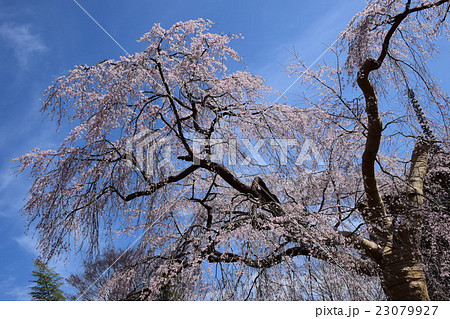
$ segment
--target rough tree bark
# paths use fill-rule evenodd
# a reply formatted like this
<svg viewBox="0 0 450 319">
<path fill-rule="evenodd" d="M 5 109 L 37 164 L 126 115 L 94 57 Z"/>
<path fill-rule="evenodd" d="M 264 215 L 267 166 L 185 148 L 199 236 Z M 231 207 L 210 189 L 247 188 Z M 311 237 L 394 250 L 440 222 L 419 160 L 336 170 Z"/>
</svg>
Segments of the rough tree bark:
<svg viewBox="0 0 450 319">
<path fill-rule="evenodd" d="M 390 300 L 429 300 L 429 297 L 425 274 L 419 253 L 419 248 L 420 240 L 417 233 L 422 221 L 421 215 L 415 213 L 415 209 L 419 207 L 423 201 L 423 188 L 424 180 L 427 169 L 429 143 L 419 140 L 416 144 L 412 155 L 410 172 L 408 180 L 409 188 L 407 193 L 409 210 L 407 219 L 409 223 L 403 227 L 400 226 L 392 241 L 388 242 L 382 253 L 382 260 L 380 264 L 383 273 L 382 277 L 383 287 Z"/>
</svg>

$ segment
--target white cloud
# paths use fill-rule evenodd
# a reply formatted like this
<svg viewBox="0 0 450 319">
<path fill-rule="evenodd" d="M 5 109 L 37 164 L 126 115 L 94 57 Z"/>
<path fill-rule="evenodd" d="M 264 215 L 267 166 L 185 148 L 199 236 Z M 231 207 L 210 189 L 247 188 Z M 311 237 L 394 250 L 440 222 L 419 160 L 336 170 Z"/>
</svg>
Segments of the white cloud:
<svg viewBox="0 0 450 319">
<path fill-rule="evenodd" d="M 38 254 L 38 252 L 36 248 L 36 241 L 32 238 L 25 235 L 21 235 L 23 236 L 13 238 L 19 245 L 22 249 L 37 256 Z"/>
<path fill-rule="evenodd" d="M 15 57 L 21 67 L 26 68 L 31 57 L 35 54 L 44 52 L 48 49 L 37 34 L 32 34 L 30 25 L 16 25 L 4 24 L 0 26 L 0 36 L 7 40 L 10 46 L 13 48 Z"/>
</svg>

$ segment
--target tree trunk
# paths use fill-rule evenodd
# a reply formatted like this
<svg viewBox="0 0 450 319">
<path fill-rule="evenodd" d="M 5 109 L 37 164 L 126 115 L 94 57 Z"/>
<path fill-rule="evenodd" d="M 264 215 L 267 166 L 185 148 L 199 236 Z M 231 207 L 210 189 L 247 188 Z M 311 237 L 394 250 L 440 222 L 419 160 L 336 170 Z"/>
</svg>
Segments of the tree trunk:
<svg viewBox="0 0 450 319">
<path fill-rule="evenodd" d="M 395 247 L 383 255 L 383 261 L 380 268 L 383 273 L 381 277 L 384 292 L 389 300 L 402 301 L 425 301 L 430 300 L 427 287 L 424 270 L 422 265 L 411 250 L 406 247 Z"/>
<path fill-rule="evenodd" d="M 383 251 L 380 266 L 383 271 L 382 278 L 384 291 L 390 300 L 430 300 L 427 287 L 425 271 L 421 262 L 420 251 L 420 236 L 417 230 L 422 227 L 423 219 L 422 215 L 416 213 L 416 209 L 420 207 L 423 202 L 423 187 L 428 165 L 428 152 L 431 145 L 419 138 L 416 142 L 411 159 L 411 165 L 408 180 L 409 187 L 405 195 L 408 203 L 408 208 L 402 208 L 394 214 L 407 214 L 407 216 L 403 216 L 403 224 L 399 225 L 393 240 Z"/>
<path fill-rule="evenodd" d="M 421 225 L 422 220 L 419 214 L 415 216 L 414 208 L 419 207 L 422 202 L 423 182 L 427 168 L 428 144 L 418 142 L 413 152 L 411 168 L 409 179 L 410 188 L 407 195 L 411 210 L 407 219 L 410 223 L 404 225 L 404 229 L 395 229 L 391 218 L 386 209 L 378 187 L 375 168 L 376 157 L 380 146 L 382 130 L 382 121 L 379 113 L 376 92 L 369 78 L 369 73 L 379 68 L 383 60 L 380 56 L 379 60 L 367 59 L 362 65 L 358 73 L 357 83 L 364 95 L 366 103 L 366 111 L 368 118 L 368 130 L 365 148 L 362 160 L 362 174 L 364 181 L 364 188 L 367 199 L 368 209 L 362 209 L 362 216 L 366 223 L 372 227 L 371 239 L 382 247 L 381 258 L 376 261 L 380 267 L 383 289 L 389 300 L 429 300 L 428 292 L 424 270 L 421 264 L 418 252 L 417 230 Z"/>
</svg>

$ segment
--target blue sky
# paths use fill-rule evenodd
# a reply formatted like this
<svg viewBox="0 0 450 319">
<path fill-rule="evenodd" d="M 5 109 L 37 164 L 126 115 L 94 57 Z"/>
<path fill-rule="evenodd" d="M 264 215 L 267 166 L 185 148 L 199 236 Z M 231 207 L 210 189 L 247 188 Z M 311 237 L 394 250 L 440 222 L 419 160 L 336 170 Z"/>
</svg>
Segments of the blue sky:
<svg viewBox="0 0 450 319">
<path fill-rule="evenodd" d="M 125 53 L 71 0 L 20 0 L 0 0 L 0 218 L 0 300 L 27 300 L 30 275 L 33 269 L 32 260 L 37 254 L 31 232 L 24 234 L 26 222 L 19 212 L 30 184 L 26 174 L 17 177 L 11 176 L 13 164 L 10 159 L 22 155 L 30 148 L 55 148 L 64 137 L 55 131 L 55 125 L 39 113 L 41 105 L 39 99 L 43 91 L 53 80 L 78 64 L 94 64 L 104 59 L 117 58 Z M 295 80 L 287 76 L 283 66 L 288 65 L 291 57 L 289 50 L 296 48 L 309 64 L 323 52 L 327 44 L 331 44 L 353 15 L 364 7 L 364 0 L 332 1 L 328 0 L 250 1 L 225 0 L 216 1 L 196 0 L 157 1 L 131 0 L 127 1 L 109 0 L 77 0 L 129 53 L 141 51 L 145 44 L 135 42 L 158 21 L 167 29 L 176 21 L 200 18 L 210 19 L 216 23 L 215 30 L 219 32 L 243 34 L 244 39 L 235 41 L 231 44 L 244 58 L 248 71 L 264 76 L 269 85 L 282 92 Z M 79 261 L 75 255 L 66 260 L 53 263 L 64 277 L 79 269 Z"/>
</svg>

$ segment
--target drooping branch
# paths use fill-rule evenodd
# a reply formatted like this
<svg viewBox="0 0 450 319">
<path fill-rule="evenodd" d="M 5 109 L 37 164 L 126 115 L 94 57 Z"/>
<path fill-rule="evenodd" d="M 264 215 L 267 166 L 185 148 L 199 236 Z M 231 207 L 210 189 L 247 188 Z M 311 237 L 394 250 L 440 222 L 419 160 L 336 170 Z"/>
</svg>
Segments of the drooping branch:
<svg viewBox="0 0 450 319">
<path fill-rule="evenodd" d="M 421 11 L 442 5 L 443 4 L 449 2 L 449 0 L 439 0 L 439 1 L 422 4 L 414 8 L 410 8 L 411 1 L 408 1 L 403 12 L 397 15 L 393 18 L 393 22 L 384 39 L 382 45 L 382 49 L 378 58 L 376 61 L 376 68 L 373 70 L 380 68 L 388 52 L 390 41 L 393 35 L 399 26 L 408 15 L 412 13 Z"/>
</svg>

